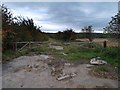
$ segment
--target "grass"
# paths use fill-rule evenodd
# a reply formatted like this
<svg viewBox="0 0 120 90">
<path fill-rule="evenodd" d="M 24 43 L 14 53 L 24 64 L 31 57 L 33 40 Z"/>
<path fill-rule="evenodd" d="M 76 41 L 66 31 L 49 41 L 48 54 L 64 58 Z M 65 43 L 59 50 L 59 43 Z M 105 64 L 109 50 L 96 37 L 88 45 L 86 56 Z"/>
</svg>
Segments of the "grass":
<svg viewBox="0 0 120 90">
<path fill-rule="evenodd" d="M 28 50 L 24 50 L 20 52 L 18 52 L 11 50 L 9 50 L 2 53 L 2 59 L 3 63 L 7 61 L 11 61 L 10 60 L 15 58 L 21 56 L 28 54 L 30 52 Z"/>
<path fill-rule="evenodd" d="M 106 61 L 115 66 L 120 67 L 120 52 L 119 54 L 120 50 L 120 47 L 111 47 L 113 48 L 109 48 L 103 49 L 101 55 Z"/>
<path fill-rule="evenodd" d="M 106 67 L 102 67 L 104 66 L 95 68 L 95 72 L 109 72 L 109 69 Z"/>
<path fill-rule="evenodd" d="M 8 50 L 2 53 L 2 61 L 4 62 L 9 61 L 20 56 L 28 55 L 32 52 L 38 53 L 38 54 L 42 53 L 46 53 L 50 54 L 54 53 L 54 54 L 59 51 L 56 50 L 51 48 L 49 48 L 44 45 L 45 46 L 39 47 L 35 47 L 30 49 L 26 49 L 19 52 L 18 51 Z"/>
<path fill-rule="evenodd" d="M 96 53 L 95 53 L 89 48 L 82 47 L 79 45 L 72 44 L 74 45 L 65 46 L 65 50 L 64 51 L 67 55 L 66 59 L 67 58 L 69 60 L 73 60 L 77 61 L 78 60 L 83 59 L 86 60 L 84 59 L 89 60 L 91 58 L 96 56 Z"/>
<path fill-rule="evenodd" d="M 31 52 L 35 52 L 39 53 L 44 52 L 48 54 L 52 55 L 59 58 L 63 58 L 71 61 L 86 60 L 89 60 L 94 57 L 98 57 L 98 56 L 102 58 L 102 59 L 106 61 L 112 65 L 118 67 L 120 67 L 120 55 L 119 50 L 120 52 L 120 47 L 113 47 L 109 48 L 111 47 L 105 48 L 101 47 L 101 46 L 94 43 L 93 42 L 92 46 L 96 48 L 93 49 L 88 47 L 91 45 L 88 43 L 81 44 L 71 43 L 70 41 L 70 44 L 66 45 L 62 42 L 61 46 L 65 47 L 64 48 L 64 50 L 57 50 L 47 47 L 49 46 L 44 45 L 40 47 L 33 48 L 29 50 L 24 50 L 20 52 L 8 51 L 4 52 L 2 56 L 3 58 L 3 60 L 9 60 L 17 57 L 20 56 L 28 54 Z M 64 52 L 66 54 L 68 55 L 59 54 L 62 52 Z"/>
<path fill-rule="evenodd" d="M 64 51 L 67 55 L 68 56 L 64 56 L 62 57 L 68 60 L 75 61 L 84 59 L 82 60 L 89 60 L 94 57 L 98 57 L 98 56 L 102 58 L 100 59 L 102 59 L 113 65 L 113 66 L 120 67 L 120 60 L 119 62 L 120 58 L 120 55 L 119 50 L 120 52 L 120 47 L 113 47 L 109 48 L 111 47 L 105 48 L 104 48 L 98 45 L 94 45 L 95 48 L 94 49 L 88 48 L 86 48 L 86 47 L 88 43 L 86 43 L 85 47 L 82 47 L 77 45 L 73 45 L 65 46 L 65 50 Z"/>
<path fill-rule="evenodd" d="M 46 52 L 50 50 L 50 48 L 44 47 L 36 47 L 38 48 L 33 48 L 29 50 L 32 52 L 37 52 L 41 53 L 42 52 Z"/>
</svg>

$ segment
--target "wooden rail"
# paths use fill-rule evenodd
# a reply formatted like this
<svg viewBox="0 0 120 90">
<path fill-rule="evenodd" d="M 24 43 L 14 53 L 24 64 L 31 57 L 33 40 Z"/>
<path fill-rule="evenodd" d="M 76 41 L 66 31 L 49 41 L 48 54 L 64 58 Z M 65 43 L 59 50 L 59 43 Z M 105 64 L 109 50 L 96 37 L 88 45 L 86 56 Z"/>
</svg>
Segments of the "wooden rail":
<svg viewBox="0 0 120 90">
<path fill-rule="evenodd" d="M 46 42 L 14 42 L 13 45 L 13 49 L 17 51 L 20 51 L 26 47 L 31 48 L 31 44 L 42 44 Z M 18 49 L 18 44 L 25 44 L 23 46 Z"/>
</svg>

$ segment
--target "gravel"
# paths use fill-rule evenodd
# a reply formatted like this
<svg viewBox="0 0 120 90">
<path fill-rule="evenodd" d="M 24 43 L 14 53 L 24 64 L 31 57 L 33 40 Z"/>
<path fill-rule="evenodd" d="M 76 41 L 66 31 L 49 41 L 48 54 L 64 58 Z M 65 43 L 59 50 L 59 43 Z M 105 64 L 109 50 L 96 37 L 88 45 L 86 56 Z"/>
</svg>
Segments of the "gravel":
<svg viewBox="0 0 120 90">
<path fill-rule="evenodd" d="M 67 80 L 60 81 L 56 80 L 56 77 L 51 75 L 51 67 L 53 66 L 48 65 L 47 62 L 52 62 L 53 57 L 46 55 L 35 55 L 33 56 L 22 56 L 11 61 L 11 62 L 2 65 L 3 71 L 2 70 L 3 75 L 2 78 L 3 88 L 84 88 L 95 88 L 100 86 L 104 86 L 104 88 L 106 84 L 107 86 L 105 87 L 112 88 L 117 88 L 118 86 L 118 82 L 117 80 L 107 79 L 100 78 L 89 75 L 89 73 L 88 73 L 91 68 L 89 68 L 88 69 L 87 64 L 80 64 L 75 67 L 74 67 L 70 65 L 64 65 L 63 72 L 66 73 L 76 73 L 76 76 Z M 29 67 L 29 68 L 26 66 L 36 66 L 34 67 Z M 27 70 L 28 69 L 30 70 Z"/>
</svg>

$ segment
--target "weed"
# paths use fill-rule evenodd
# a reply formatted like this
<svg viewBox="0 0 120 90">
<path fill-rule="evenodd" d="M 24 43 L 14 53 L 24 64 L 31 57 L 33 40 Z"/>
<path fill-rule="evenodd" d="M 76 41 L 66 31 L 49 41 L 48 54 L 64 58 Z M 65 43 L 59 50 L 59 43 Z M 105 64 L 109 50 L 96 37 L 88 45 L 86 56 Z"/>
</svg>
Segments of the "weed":
<svg viewBox="0 0 120 90">
<path fill-rule="evenodd" d="M 98 72 L 109 72 L 109 69 L 106 67 L 105 67 L 101 66 L 103 67 L 97 67 L 95 71 Z"/>
</svg>

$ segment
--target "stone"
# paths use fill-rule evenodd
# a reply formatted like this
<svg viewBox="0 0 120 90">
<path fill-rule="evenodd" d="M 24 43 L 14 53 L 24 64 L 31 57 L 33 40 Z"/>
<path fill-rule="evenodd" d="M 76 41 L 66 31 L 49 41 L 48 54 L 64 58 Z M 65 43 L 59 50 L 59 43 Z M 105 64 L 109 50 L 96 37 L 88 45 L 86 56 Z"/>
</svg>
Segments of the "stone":
<svg viewBox="0 0 120 90">
<path fill-rule="evenodd" d="M 65 55 L 66 57 L 67 53 L 66 55 L 63 51 L 63 55 Z"/>
<path fill-rule="evenodd" d="M 89 68 L 94 66 L 95 65 L 87 64 L 86 67 Z"/>
<path fill-rule="evenodd" d="M 63 50 L 63 47 L 61 46 L 50 46 L 50 48 L 53 48 L 57 50 Z"/>
<path fill-rule="evenodd" d="M 71 78 L 77 75 L 77 73 L 73 72 L 75 73 L 64 74 L 66 73 L 60 74 L 60 76 L 56 79 L 59 81 L 66 79 Z"/>
<path fill-rule="evenodd" d="M 72 64 L 68 63 L 65 63 L 65 66 L 70 66 Z"/>
<path fill-rule="evenodd" d="M 34 68 L 38 68 L 39 66 L 39 64 L 34 64 Z"/>
<path fill-rule="evenodd" d="M 50 68 L 53 70 L 51 71 L 55 71 L 55 68 L 54 67 Z"/>
<path fill-rule="evenodd" d="M 67 74 L 67 75 L 62 76 L 57 78 L 58 81 L 65 79 L 70 77 L 71 76 Z"/>
<path fill-rule="evenodd" d="M 76 73 L 71 73 L 71 77 L 73 77 L 77 75 Z"/>
<path fill-rule="evenodd" d="M 28 65 L 27 66 L 28 68 L 32 68 L 32 66 Z"/>
</svg>

